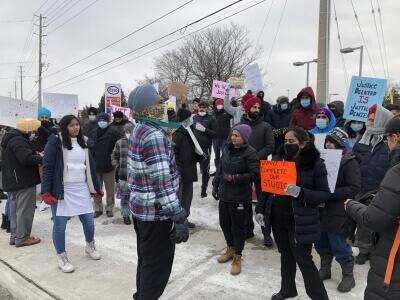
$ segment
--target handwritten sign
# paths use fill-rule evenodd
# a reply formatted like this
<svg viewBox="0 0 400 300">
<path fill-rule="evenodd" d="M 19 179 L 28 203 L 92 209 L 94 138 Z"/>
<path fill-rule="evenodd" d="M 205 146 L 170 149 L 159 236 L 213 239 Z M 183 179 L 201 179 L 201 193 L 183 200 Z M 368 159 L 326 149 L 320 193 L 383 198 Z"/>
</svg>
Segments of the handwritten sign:
<svg viewBox="0 0 400 300">
<path fill-rule="evenodd" d="M 113 113 L 117 111 L 121 111 L 128 119 L 131 117 L 131 112 L 130 108 L 124 107 L 119 106 L 111 105 L 111 112 Z"/>
<path fill-rule="evenodd" d="M 227 83 L 223 81 L 213 80 L 212 92 L 211 96 L 216 98 L 220 98 L 224 99 L 225 95 L 225 92 Z M 236 90 L 233 88 L 231 88 L 229 94 L 229 99 L 233 98 L 231 97 L 236 97 Z"/>
<path fill-rule="evenodd" d="M 259 67 L 257 63 L 246 66 L 243 72 L 244 72 L 245 78 L 245 84 L 247 88 L 248 89 L 253 91 L 253 93 L 263 90 L 262 76 L 261 75 Z"/>
<path fill-rule="evenodd" d="M 169 87 L 169 95 L 174 96 L 182 102 L 186 102 L 188 94 L 188 87 L 184 84 L 181 82 L 176 81 L 172 81 Z"/>
<path fill-rule="evenodd" d="M 288 195 L 284 190 L 288 184 L 296 184 L 297 176 L 296 167 L 294 162 L 280 161 L 276 161 L 260 160 L 261 185 L 262 191 L 265 192 L 281 195 Z"/>
<path fill-rule="evenodd" d="M 315 134 L 314 137 L 315 138 L 314 143 L 315 146 L 320 152 L 324 150 L 325 149 L 325 145 L 326 135 L 328 134 Z"/>
<path fill-rule="evenodd" d="M 228 81 L 231 86 L 232 87 L 237 88 L 241 88 L 245 85 L 244 84 L 245 79 L 241 77 L 232 77 L 228 79 Z"/>
<path fill-rule="evenodd" d="M 340 164 L 342 156 L 342 150 L 326 149 L 322 149 L 324 150 L 320 150 L 321 156 L 324 160 L 328 175 L 328 182 L 331 193 L 335 193 L 334 192 L 336 186 Z"/>
<path fill-rule="evenodd" d="M 72 94 L 48 93 L 43 93 L 43 106 L 50 110 L 52 114 L 52 118 L 59 119 L 66 115 L 71 114 L 77 116 L 79 107 L 78 95 Z"/>
<path fill-rule="evenodd" d="M 385 94 L 386 90 L 387 80 L 385 79 L 374 78 L 353 76 L 351 82 L 347 98 L 346 107 L 344 113 L 344 119 L 351 120 L 366 122 L 368 114 L 368 110 L 375 104 L 382 104 Z"/>
<path fill-rule="evenodd" d="M 21 101 L 20 99 L 16 99 L 2 96 L 0 96 L 0 125 L 12 127 L 16 127 L 16 121 L 20 119 L 29 118 L 37 119 L 37 103 L 32 102 L 28 101 Z"/>
</svg>

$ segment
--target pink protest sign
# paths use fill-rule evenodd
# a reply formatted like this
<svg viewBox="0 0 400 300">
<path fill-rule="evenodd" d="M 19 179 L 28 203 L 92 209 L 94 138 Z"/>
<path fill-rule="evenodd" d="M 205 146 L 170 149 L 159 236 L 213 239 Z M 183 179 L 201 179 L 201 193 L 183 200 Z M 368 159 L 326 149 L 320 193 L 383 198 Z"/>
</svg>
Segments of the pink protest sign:
<svg viewBox="0 0 400 300">
<path fill-rule="evenodd" d="M 225 91 L 227 83 L 223 81 L 213 80 L 212 92 L 211 96 L 217 98 L 222 98 L 222 100 L 225 96 Z M 229 98 L 231 99 L 232 97 L 236 97 L 236 90 L 233 88 L 230 89 Z"/>
</svg>

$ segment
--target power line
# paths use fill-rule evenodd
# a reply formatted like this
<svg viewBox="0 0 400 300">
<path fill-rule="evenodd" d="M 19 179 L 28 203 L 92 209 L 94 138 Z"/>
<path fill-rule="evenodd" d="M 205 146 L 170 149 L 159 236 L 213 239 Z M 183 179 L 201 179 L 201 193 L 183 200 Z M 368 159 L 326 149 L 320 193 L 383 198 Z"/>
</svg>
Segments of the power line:
<svg viewBox="0 0 400 300">
<path fill-rule="evenodd" d="M 52 30 L 48 33 L 49 35 L 65 25 L 81 14 L 88 9 L 97 2 L 100 0 L 95 0 L 92 2 L 84 8 L 79 11 L 79 12 L 68 19 L 63 23 L 54 29 Z"/>
<path fill-rule="evenodd" d="M 386 73 L 384 60 L 383 56 L 383 52 L 380 40 L 380 37 L 378 31 L 377 23 L 375 13 L 375 11 L 372 0 L 370 0 L 371 8 L 371 12 L 373 16 L 375 30 L 377 38 L 377 40 L 379 48 L 379 52 L 382 65 L 384 76 L 386 78 L 387 78 L 387 74 Z"/>
<path fill-rule="evenodd" d="M 57 0 L 51 4 L 43 13 L 42 11 L 42 15 L 47 15 L 52 9 L 59 1 L 60 0 Z"/>
<path fill-rule="evenodd" d="M 107 49 L 112 46 L 129 37 L 146 28 L 160 20 L 180 9 L 185 6 L 194 1 L 195 0 L 190 0 L 161 16 L 147 24 L 126 35 L 117 40 L 90 54 L 54 72 L 50 74 L 45 77 L 46 78 L 50 77 L 75 65 Z M 241 1 L 236 1 L 239 2 Z"/>
<path fill-rule="evenodd" d="M 343 49 L 342 41 L 341 40 L 341 36 L 340 32 L 339 25 L 336 8 L 335 1 L 336 0 L 333 0 L 333 4 L 334 10 L 335 20 L 337 31 L 337 35 L 339 43 L 340 48 L 339 50 Z M 345 63 L 344 55 L 340 50 L 342 65 L 342 70 L 343 68 L 345 83 L 347 89 L 348 86 L 348 74 L 347 69 Z"/>
<path fill-rule="evenodd" d="M 370 65 L 373 72 L 374 76 L 376 76 L 376 74 L 374 66 L 371 58 L 370 53 L 368 49 L 364 35 L 359 21 L 358 16 L 356 12 L 353 0 L 350 0 L 352 7 L 354 15 L 356 21 L 360 32 L 364 47 L 365 47 Z"/>
<path fill-rule="evenodd" d="M 278 24 L 277 30 L 276 30 L 275 34 L 270 51 L 267 61 L 266 68 L 268 71 L 268 68 L 273 51 L 276 41 L 281 25 L 283 18 L 284 14 L 287 4 L 287 0 L 285 0 L 285 1 L 280 17 Z"/>
<path fill-rule="evenodd" d="M 263 23 L 262 28 L 258 36 L 255 44 L 255 49 L 259 44 L 259 42 L 262 34 L 264 30 L 266 24 L 269 18 L 272 8 L 273 5 L 275 0 L 272 0 L 271 3 L 271 4 L 268 9 L 266 13 L 265 19 L 264 19 Z"/>
<path fill-rule="evenodd" d="M 383 26 L 382 21 L 381 10 L 379 0 L 377 0 L 378 10 L 379 19 L 381 32 L 383 45 L 384 55 L 386 66 L 386 70 L 387 78 L 389 78 L 389 67 L 388 63 L 387 54 L 386 42 L 385 42 Z"/>
<path fill-rule="evenodd" d="M 65 0 L 63 1 L 56 7 L 47 12 L 45 16 L 48 18 L 52 18 L 54 16 L 55 12 L 57 12 L 60 8 L 65 6 L 65 4 L 67 4 L 73 0 Z"/>
<path fill-rule="evenodd" d="M 59 88 L 60 89 L 76 84 L 109 71 L 116 68 L 133 61 L 142 57 L 146 55 L 154 52 L 168 46 L 185 38 L 189 36 L 199 32 L 205 29 L 221 22 L 238 14 L 248 10 L 266 1 L 267 0 L 263 0 L 244 8 L 225 17 L 219 20 L 213 22 L 194 31 L 171 41 L 160 46 L 154 49 L 148 51 L 140 55 L 113 66 L 104 70 L 100 71 L 96 73 L 74 82 L 66 84 Z M 49 87 L 43 90 L 47 90 L 59 85 L 68 81 L 64 81 L 59 84 Z"/>
<path fill-rule="evenodd" d="M 31 22 L 31 20 L 0 20 L 0 23 L 24 23 Z"/>
<path fill-rule="evenodd" d="M 40 11 L 40 8 L 41 10 L 43 6 L 44 7 L 47 3 L 49 0 L 45 0 L 35 12 L 33 13 L 34 15 Z"/>
<path fill-rule="evenodd" d="M 49 26 L 56 21 L 61 17 L 67 13 L 69 11 L 77 4 L 82 0 L 77 0 L 77 1 L 73 3 L 63 11 L 57 15 L 55 15 L 49 20 L 47 25 Z M 70 1 L 68 4 L 71 3 Z M 68 6 L 67 4 L 66 6 Z"/>
</svg>

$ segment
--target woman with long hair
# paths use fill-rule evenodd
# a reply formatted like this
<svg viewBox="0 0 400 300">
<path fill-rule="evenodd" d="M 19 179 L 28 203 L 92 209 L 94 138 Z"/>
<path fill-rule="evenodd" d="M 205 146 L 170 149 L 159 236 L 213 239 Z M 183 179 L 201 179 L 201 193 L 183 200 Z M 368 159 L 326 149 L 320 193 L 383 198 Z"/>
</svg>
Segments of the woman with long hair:
<svg viewBox="0 0 400 300">
<path fill-rule="evenodd" d="M 312 244 L 319 239 L 320 228 L 319 206 L 327 201 L 330 197 L 330 192 L 328 184 L 326 167 L 318 151 L 306 131 L 298 127 L 293 127 L 286 133 L 283 146 L 272 160 L 295 162 L 297 173 L 296 185 L 288 185 L 285 189 L 288 195 L 266 194 L 257 205 L 256 212 L 256 220 L 259 224 L 265 222 L 266 227 L 272 226 L 272 231 L 279 251 L 281 255 L 281 290 L 272 296 L 271 300 L 279 300 L 297 296 L 295 277 L 297 264 L 303 276 L 306 292 L 310 299 L 327 300 L 328 296 L 312 257 Z"/>
<path fill-rule="evenodd" d="M 91 194 L 102 194 L 96 175 L 95 165 L 92 156 L 82 132 L 80 123 L 77 117 L 71 115 L 67 115 L 62 118 L 60 122 L 60 127 L 61 131 L 60 135 L 51 135 L 45 147 L 43 163 L 44 167 L 42 185 L 42 200 L 47 204 L 51 205 L 53 220 L 53 241 L 57 254 L 59 268 L 66 273 L 74 272 L 74 267 L 69 260 L 65 248 L 65 235 L 66 225 L 69 219 L 74 216 L 78 216 L 82 224 L 86 241 L 85 251 L 91 259 L 98 260 L 102 258 L 96 249 L 94 239 L 94 227 L 93 208 L 91 198 Z"/>
</svg>

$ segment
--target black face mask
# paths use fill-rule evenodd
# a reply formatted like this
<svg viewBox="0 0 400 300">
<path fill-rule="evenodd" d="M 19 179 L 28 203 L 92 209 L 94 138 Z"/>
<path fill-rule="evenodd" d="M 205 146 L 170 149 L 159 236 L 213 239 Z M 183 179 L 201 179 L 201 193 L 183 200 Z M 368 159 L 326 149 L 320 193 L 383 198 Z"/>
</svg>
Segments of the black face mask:
<svg viewBox="0 0 400 300">
<path fill-rule="evenodd" d="M 259 112 L 248 112 L 248 117 L 253 120 L 259 117 L 260 113 L 259 115 Z"/>
<path fill-rule="evenodd" d="M 41 124 L 44 128 L 50 128 L 51 126 L 51 122 L 47 120 L 43 120 L 42 119 Z"/>
<path fill-rule="evenodd" d="M 299 145 L 297 144 L 284 144 L 285 159 L 291 159 L 298 153 L 299 149 Z"/>
</svg>

